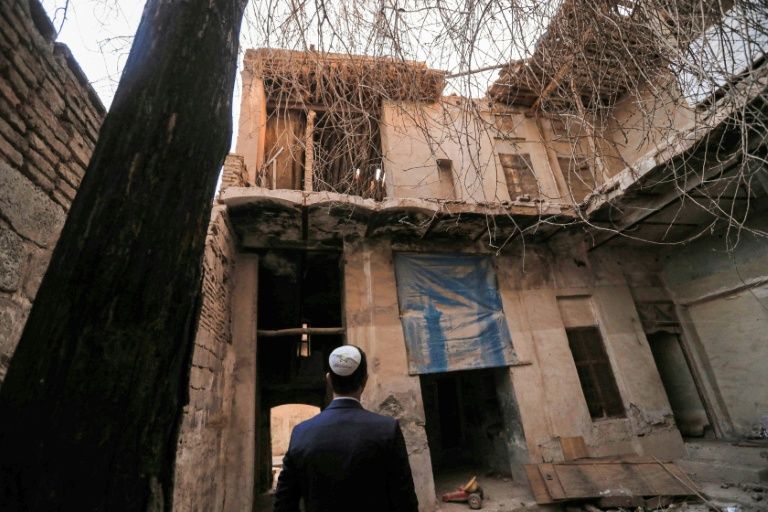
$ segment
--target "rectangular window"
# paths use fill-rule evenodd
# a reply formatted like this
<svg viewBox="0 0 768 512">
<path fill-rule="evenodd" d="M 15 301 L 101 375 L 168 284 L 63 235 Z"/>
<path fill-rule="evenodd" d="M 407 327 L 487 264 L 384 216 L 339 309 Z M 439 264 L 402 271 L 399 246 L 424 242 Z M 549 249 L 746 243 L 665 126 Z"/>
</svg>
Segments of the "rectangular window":
<svg viewBox="0 0 768 512">
<path fill-rule="evenodd" d="M 499 158 L 505 177 L 510 197 L 513 201 L 527 195 L 529 199 L 540 196 L 538 184 L 531 161 L 530 155 L 526 153 L 520 154 L 506 154 L 500 153 Z"/>
<path fill-rule="evenodd" d="M 438 173 L 439 187 L 437 199 L 456 199 L 453 177 L 453 171 L 452 160 L 448 159 L 437 159 Z"/>
<path fill-rule="evenodd" d="M 566 328 L 569 344 L 591 417 L 595 419 L 614 417 L 625 417 L 625 412 L 621 398 L 609 360 L 606 353 L 600 331 L 596 326 Z"/>
</svg>

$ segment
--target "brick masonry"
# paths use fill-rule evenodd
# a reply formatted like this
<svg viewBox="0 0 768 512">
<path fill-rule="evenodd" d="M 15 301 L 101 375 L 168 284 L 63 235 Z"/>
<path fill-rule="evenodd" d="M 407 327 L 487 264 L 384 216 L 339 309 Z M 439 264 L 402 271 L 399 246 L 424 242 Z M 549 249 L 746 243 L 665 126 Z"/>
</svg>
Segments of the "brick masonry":
<svg viewBox="0 0 768 512">
<path fill-rule="evenodd" d="M 37 0 L 8 0 L 0 11 L 0 385 L 4 377 L 69 209 L 89 162 L 106 111 L 66 46 L 54 42 L 55 30 Z M 203 302 L 190 375 L 189 402 L 185 407 L 178 446 L 174 510 L 221 510 L 224 502 L 226 428 L 232 404 L 231 379 L 234 363 L 231 341 L 230 301 L 233 267 L 236 250 L 232 232 L 223 207 L 214 207 L 204 255 Z M 242 184 L 242 160 L 229 158 L 226 167 L 234 181 L 226 185 Z"/>
<path fill-rule="evenodd" d="M 37 0 L 7 0 L 0 11 L 0 383 L 4 376 L 71 203 L 85 172 L 105 113 L 105 109 L 66 46 L 54 42 L 55 30 Z"/>
<path fill-rule="evenodd" d="M 226 430 L 230 418 L 232 402 L 232 376 L 234 364 L 234 354 L 231 349 L 232 335 L 231 330 L 230 303 L 233 286 L 233 269 L 236 253 L 236 246 L 224 206 L 215 206 L 209 227 L 204 258 L 203 299 L 190 376 L 190 402 L 185 406 L 177 452 L 174 499 L 174 510 L 181 511 L 204 510 L 221 510 L 224 498 L 225 458 L 227 437 Z"/>
</svg>

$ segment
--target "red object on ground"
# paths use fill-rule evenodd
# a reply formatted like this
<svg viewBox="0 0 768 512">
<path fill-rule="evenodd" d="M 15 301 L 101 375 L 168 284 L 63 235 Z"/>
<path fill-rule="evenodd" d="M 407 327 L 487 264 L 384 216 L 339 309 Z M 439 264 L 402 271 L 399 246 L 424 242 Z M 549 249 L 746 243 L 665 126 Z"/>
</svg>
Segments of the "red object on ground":
<svg viewBox="0 0 768 512">
<path fill-rule="evenodd" d="M 442 501 L 447 502 L 468 503 L 471 509 L 478 509 L 482 508 L 483 495 L 483 491 L 477 483 L 476 477 L 474 477 L 464 486 L 459 488 L 455 491 L 449 492 L 442 495 Z"/>
<path fill-rule="evenodd" d="M 469 497 L 469 493 L 460 488 L 458 490 L 450 492 L 443 494 L 442 499 L 443 502 L 461 502 L 459 503 L 467 502 Z"/>
</svg>

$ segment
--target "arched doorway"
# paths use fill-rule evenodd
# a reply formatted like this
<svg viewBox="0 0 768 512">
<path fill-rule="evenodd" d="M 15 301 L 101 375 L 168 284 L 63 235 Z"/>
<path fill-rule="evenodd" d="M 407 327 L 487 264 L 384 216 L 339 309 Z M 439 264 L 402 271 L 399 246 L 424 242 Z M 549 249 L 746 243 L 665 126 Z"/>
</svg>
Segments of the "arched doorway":
<svg viewBox="0 0 768 512">
<path fill-rule="evenodd" d="M 282 466 L 282 460 L 288 448 L 291 434 L 296 425 L 316 415 L 320 412 L 320 408 L 316 406 L 304 404 L 285 404 L 279 406 L 273 407 L 270 412 L 270 423 L 271 429 L 270 442 L 271 446 L 273 482 L 275 482 Z"/>
</svg>

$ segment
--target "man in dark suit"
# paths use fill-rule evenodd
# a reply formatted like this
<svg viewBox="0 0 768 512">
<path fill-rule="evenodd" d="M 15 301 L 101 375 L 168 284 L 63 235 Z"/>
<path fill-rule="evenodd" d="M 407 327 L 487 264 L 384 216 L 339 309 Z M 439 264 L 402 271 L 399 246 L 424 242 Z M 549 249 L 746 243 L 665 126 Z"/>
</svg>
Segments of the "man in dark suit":
<svg viewBox="0 0 768 512">
<path fill-rule="evenodd" d="M 364 410 L 359 401 L 367 381 L 367 362 L 363 350 L 351 345 L 345 345 L 334 350 L 329 357 L 330 372 L 325 376 L 334 391 L 334 399 L 320 414 L 296 426 L 293 432 L 278 481 L 274 505 L 274 512 L 299 512 L 302 499 L 305 512 L 418 512 L 418 504 L 404 439 L 398 422 L 392 418 Z"/>
</svg>

